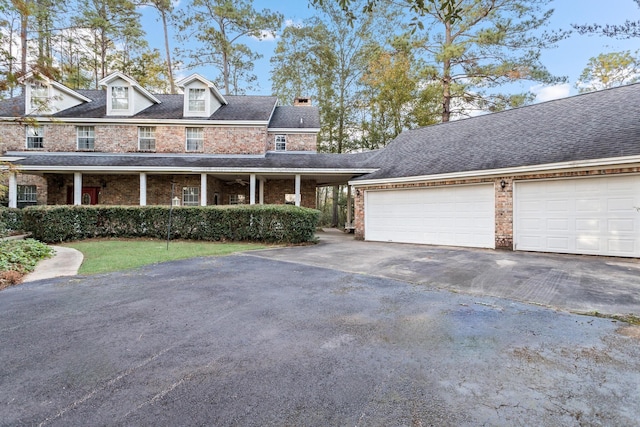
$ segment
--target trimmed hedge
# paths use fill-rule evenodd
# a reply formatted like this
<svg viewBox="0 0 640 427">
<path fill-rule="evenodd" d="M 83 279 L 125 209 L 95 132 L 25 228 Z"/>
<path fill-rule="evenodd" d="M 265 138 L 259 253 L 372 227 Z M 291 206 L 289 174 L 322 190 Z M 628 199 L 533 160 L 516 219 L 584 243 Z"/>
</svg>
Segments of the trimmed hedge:
<svg viewBox="0 0 640 427">
<path fill-rule="evenodd" d="M 171 239 L 178 239 L 217 241 L 251 241 L 277 243 L 298 243 L 312 241 L 320 215 L 320 211 L 287 205 L 254 205 L 243 206 L 174 207 L 171 214 Z M 36 206 L 23 209 L 24 230 L 31 232 L 33 238 L 49 243 L 101 237 L 135 238 L 142 237 L 166 239 L 170 206 L 66 206 Z"/>
<path fill-rule="evenodd" d="M 3 237 L 15 231 L 24 230 L 23 221 L 23 211 L 19 209 L 14 208 L 10 208 L 0 207 L 0 237 Z"/>
</svg>

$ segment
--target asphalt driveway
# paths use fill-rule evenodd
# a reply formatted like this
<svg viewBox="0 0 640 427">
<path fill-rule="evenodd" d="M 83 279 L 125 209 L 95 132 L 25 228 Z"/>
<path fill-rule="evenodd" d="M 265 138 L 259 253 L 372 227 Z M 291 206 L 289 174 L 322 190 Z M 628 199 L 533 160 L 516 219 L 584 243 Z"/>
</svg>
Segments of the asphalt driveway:
<svg viewBox="0 0 640 427">
<path fill-rule="evenodd" d="M 635 425 L 640 417 L 640 329 L 616 321 L 572 314 L 498 298 L 465 295 L 405 282 L 270 259 L 255 254 L 179 261 L 113 274 L 38 281 L 0 291 L 0 425 L 68 426 L 119 425 L 330 426 Z M 304 247 L 297 253 L 317 249 Z"/>
<path fill-rule="evenodd" d="M 630 314 L 640 317 L 640 259 L 518 252 L 356 241 L 352 236 L 333 229 L 318 234 L 321 243 L 311 246 L 286 248 L 251 253 L 261 257 L 399 280 L 434 288 L 443 289 L 473 295 L 495 296 L 579 313 Z"/>
</svg>

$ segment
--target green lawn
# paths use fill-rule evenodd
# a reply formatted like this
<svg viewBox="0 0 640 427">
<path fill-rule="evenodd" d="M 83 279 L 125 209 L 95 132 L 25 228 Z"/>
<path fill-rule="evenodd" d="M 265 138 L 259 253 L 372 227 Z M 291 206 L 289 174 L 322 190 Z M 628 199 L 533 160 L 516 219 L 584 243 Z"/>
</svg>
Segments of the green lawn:
<svg viewBox="0 0 640 427">
<path fill-rule="evenodd" d="M 78 274 L 91 274 L 104 273 L 135 268 L 154 263 L 205 256 L 220 256 L 245 251 L 266 248 L 264 245 L 249 243 L 230 243 L 183 241 L 171 241 L 168 250 L 166 241 L 154 240 L 92 240 L 67 243 L 62 245 L 73 248 L 83 253 L 84 260 Z"/>
</svg>

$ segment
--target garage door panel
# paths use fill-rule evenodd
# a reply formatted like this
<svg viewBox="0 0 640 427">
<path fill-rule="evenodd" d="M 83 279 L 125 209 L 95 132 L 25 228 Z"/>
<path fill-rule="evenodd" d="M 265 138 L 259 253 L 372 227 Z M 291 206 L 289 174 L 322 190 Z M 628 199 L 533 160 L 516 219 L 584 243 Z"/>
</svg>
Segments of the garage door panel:
<svg viewBox="0 0 640 427">
<path fill-rule="evenodd" d="M 569 223 L 567 219 L 561 218 L 557 218 L 559 219 L 551 219 L 547 221 L 547 230 L 552 231 L 560 231 L 567 232 L 569 227 Z"/>
<path fill-rule="evenodd" d="M 640 213 L 633 207 L 640 205 L 640 176 L 636 175 L 539 181 L 517 182 L 514 186 L 514 245 L 517 250 L 524 250 L 639 257 L 640 253 Z"/>
<path fill-rule="evenodd" d="M 557 236 L 559 237 L 548 237 L 547 240 L 547 246 L 551 249 L 555 251 L 565 251 L 569 249 L 569 240 L 567 237 L 563 237 Z"/>
<path fill-rule="evenodd" d="M 480 247 L 495 247 L 494 194 L 493 184 L 485 185 L 437 187 L 407 190 L 367 191 L 365 198 L 365 240 Z"/>
<path fill-rule="evenodd" d="M 635 230 L 635 224 L 633 220 L 629 219 L 612 219 L 608 221 L 608 231 L 613 233 L 620 232 L 624 233 L 625 232 L 633 233 Z"/>
<path fill-rule="evenodd" d="M 633 251 L 636 246 L 637 242 L 633 240 L 629 239 L 619 239 L 615 240 L 608 240 L 608 248 L 611 253 L 624 254 Z"/>
<path fill-rule="evenodd" d="M 577 199 L 575 202 L 575 207 L 577 212 L 591 213 L 601 211 L 600 200 L 590 198 L 592 199 Z"/>
<path fill-rule="evenodd" d="M 614 199 L 609 199 L 607 204 L 608 212 L 631 212 L 633 209 L 633 198 L 618 198 Z"/>
<path fill-rule="evenodd" d="M 594 219 L 577 219 L 575 223 L 576 227 L 576 231 L 585 232 L 585 233 L 592 232 L 599 232 L 601 228 L 601 224 L 600 220 Z"/>
</svg>

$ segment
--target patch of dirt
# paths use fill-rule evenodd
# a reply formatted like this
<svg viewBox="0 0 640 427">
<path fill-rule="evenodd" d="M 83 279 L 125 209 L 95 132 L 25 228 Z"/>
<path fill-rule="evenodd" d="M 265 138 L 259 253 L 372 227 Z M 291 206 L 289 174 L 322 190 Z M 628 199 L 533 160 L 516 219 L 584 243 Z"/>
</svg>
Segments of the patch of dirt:
<svg viewBox="0 0 640 427">
<path fill-rule="evenodd" d="M 618 328 L 616 332 L 622 335 L 640 340 L 640 326 L 638 325 L 628 325 L 630 326 L 625 326 Z"/>
<path fill-rule="evenodd" d="M 521 359 L 529 363 L 542 363 L 547 361 L 538 351 L 533 350 L 528 347 L 521 347 L 513 349 L 513 356 L 517 358 Z"/>
</svg>

